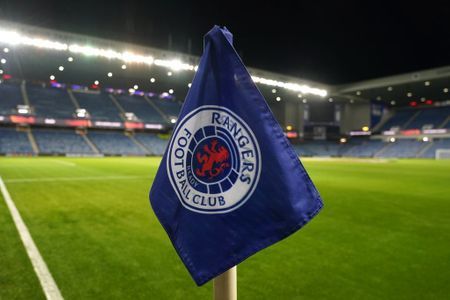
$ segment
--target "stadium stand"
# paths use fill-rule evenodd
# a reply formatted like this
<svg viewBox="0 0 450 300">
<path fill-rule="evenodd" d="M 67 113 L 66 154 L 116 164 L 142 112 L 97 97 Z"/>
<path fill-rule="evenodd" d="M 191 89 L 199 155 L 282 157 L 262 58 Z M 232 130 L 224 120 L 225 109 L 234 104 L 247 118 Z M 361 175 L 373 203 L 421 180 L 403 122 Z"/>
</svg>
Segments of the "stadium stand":
<svg viewBox="0 0 450 300">
<path fill-rule="evenodd" d="M 71 100 L 66 90 L 64 89 L 45 87 L 34 85 L 27 85 L 27 92 L 31 106 L 34 108 L 35 114 L 43 117 L 60 118 L 60 119 L 67 118 L 71 118 L 74 113 L 76 109 Z"/>
<path fill-rule="evenodd" d="M 21 94 L 20 85 L 12 83 L 2 83 L 0 86 L 0 114 L 12 114 L 17 112 L 17 105 L 23 105 L 24 103 L 23 99 Z"/>
<path fill-rule="evenodd" d="M 450 149 L 450 139 L 444 138 L 428 142 L 424 142 L 414 139 L 400 139 L 392 143 L 388 143 L 381 140 L 351 140 L 344 144 L 328 141 L 308 141 L 293 146 L 298 155 L 306 157 L 314 156 L 331 157 L 366 157 L 389 158 L 435 158 L 436 149 Z M 97 131 L 91 130 L 87 136 L 103 155 L 163 155 L 168 143 L 167 139 L 160 138 L 157 134 L 152 133 L 138 132 L 131 138 L 118 131 Z M 39 149 L 39 154 L 48 155 L 95 155 L 96 153 L 88 144 L 84 138 L 71 129 L 33 129 L 32 132 Z M 14 128 L 6 127 L 0 127 L 0 153 L 14 155 L 33 154 L 33 150 L 26 132 L 18 131 Z"/>
<path fill-rule="evenodd" d="M 164 123 L 166 122 L 162 116 L 148 103 L 144 97 L 140 96 L 124 95 L 116 96 L 116 98 L 126 112 L 132 112 L 142 121 L 152 123 Z"/>
<path fill-rule="evenodd" d="M 425 126 L 428 128 L 438 128 L 443 125 L 445 129 L 446 128 L 450 128 L 450 122 L 443 123 L 450 117 L 450 107 L 446 106 L 442 107 L 425 108 L 413 109 L 410 108 L 397 110 L 395 114 L 385 122 L 379 131 L 389 130 L 394 127 L 399 127 L 399 129 L 421 129 Z"/>
<path fill-rule="evenodd" d="M 388 119 L 380 129 L 380 131 L 390 130 L 390 129 L 394 127 L 398 127 L 402 128 L 418 111 L 417 110 L 409 109 L 406 109 L 402 110 L 398 110 L 392 117 Z"/>
<path fill-rule="evenodd" d="M 417 156 L 419 152 L 426 144 L 415 140 L 407 139 L 400 139 L 393 143 L 389 143 L 384 149 L 375 155 L 375 157 L 394 158 L 413 158 Z"/>
<path fill-rule="evenodd" d="M 15 128 L 0 127 L 0 153 L 5 154 L 34 154 L 26 132 L 17 131 Z"/>
<path fill-rule="evenodd" d="M 381 140 L 371 140 L 368 139 L 360 141 L 350 141 L 345 144 L 338 144 L 334 142 L 319 142 L 315 141 L 311 142 L 305 142 L 293 146 L 299 156 L 321 156 L 325 157 L 329 156 L 334 157 L 357 157 L 400 158 L 413 158 L 417 157 L 428 158 L 435 158 L 435 149 L 450 149 L 450 139 L 441 139 L 434 142 L 430 148 L 426 149 L 424 148 L 429 144 L 413 139 L 403 139 L 399 140 L 394 143 L 388 143 Z M 424 153 L 420 152 L 425 149 Z"/>
<path fill-rule="evenodd" d="M 151 155 L 163 155 L 168 143 L 168 140 L 166 140 L 159 138 L 156 134 L 144 133 L 135 133 L 135 138 L 145 146 L 148 150 Z"/>
<path fill-rule="evenodd" d="M 181 109 L 181 105 L 177 102 L 175 100 L 169 99 L 162 99 L 154 97 L 155 98 L 151 98 L 151 101 L 157 105 L 163 113 L 170 117 L 177 117 L 179 114 Z"/>
<path fill-rule="evenodd" d="M 346 156 L 346 153 L 350 151 L 355 147 L 360 146 L 363 141 L 360 139 L 348 139 L 346 143 L 343 143 L 339 145 L 338 152 L 338 156 L 341 157 Z"/>
<path fill-rule="evenodd" d="M 144 155 L 148 154 L 135 143 L 127 136 L 123 132 L 107 131 L 90 131 L 88 134 L 89 139 L 94 143 L 101 153 L 108 155 Z"/>
<path fill-rule="evenodd" d="M 294 148 L 298 155 L 303 156 L 311 156 L 332 157 L 336 157 L 340 156 L 346 150 L 349 145 L 345 145 L 330 141 L 310 141 L 308 142 L 304 142 L 300 144 L 295 145 Z"/>
<path fill-rule="evenodd" d="M 443 128 L 450 129 L 450 115 L 445 122 L 444 120 L 445 123 L 443 124 Z"/>
<path fill-rule="evenodd" d="M 441 107 L 437 108 L 422 109 L 416 118 L 415 118 L 411 122 L 405 129 L 421 129 L 425 126 L 428 126 L 430 128 L 438 128 L 447 118 L 450 114 L 450 107 Z"/>
<path fill-rule="evenodd" d="M 310 152 L 314 153 L 314 156 L 338 156 L 340 145 L 336 143 L 332 142 L 322 141 L 314 141 L 304 144 L 304 148 L 308 149 Z"/>
<path fill-rule="evenodd" d="M 41 154 L 47 154 L 51 155 L 56 154 L 78 154 L 82 155 L 84 154 L 91 155 L 95 153 L 80 135 L 76 134 L 74 130 L 66 130 L 44 129 L 34 129 L 32 132 L 38 146 Z"/>
<path fill-rule="evenodd" d="M 172 76 L 171 71 L 184 69 L 184 64 L 178 65 L 178 59 L 172 60 L 174 53 L 157 54 L 161 63 L 152 65 L 151 77 L 143 76 L 139 68 L 126 68 L 127 59 L 115 58 L 111 59 L 110 54 L 101 51 L 105 41 L 99 40 L 80 52 L 75 60 L 68 51 L 47 51 L 39 39 L 36 44 L 23 43 L 21 52 L 18 47 L 2 48 L 5 59 L 2 63 L 0 83 L 0 154 L 31 154 L 56 155 L 69 154 L 92 155 L 163 155 L 169 141 L 156 134 L 169 134 L 181 110 L 181 101 L 190 87 L 193 73 L 189 72 L 182 76 Z M 372 82 L 345 85 L 341 87 L 321 84 L 315 89 L 304 89 L 312 98 L 298 103 L 298 98 L 304 96 L 293 92 L 293 86 L 274 84 L 273 80 L 279 80 L 281 84 L 287 79 L 284 75 L 254 69 L 255 78 L 276 118 L 283 120 L 280 125 L 284 128 L 296 124 L 294 131 L 306 140 L 292 139 L 295 150 L 300 156 L 349 157 L 419 157 L 434 158 L 437 149 L 450 149 L 450 106 L 448 76 L 442 77 L 441 69 L 436 69 L 435 78 L 416 77 L 420 72 L 412 73 L 408 84 L 399 84 L 407 77 L 403 75 L 386 78 L 379 88 L 373 88 Z M 37 32 L 36 36 L 51 34 L 49 39 L 59 40 L 64 35 L 68 41 L 77 41 L 81 36 L 27 27 L 26 32 Z M 187 70 L 195 71 L 195 66 L 198 62 L 195 57 L 186 57 Z M 88 135 L 78 135 L 74 128 L 89 129 Z M 109 40 L 108 44 L 121 50 L 122 44 Z M 8 55 L 14 55 L 17 50 L 17 63 L 6 59 Z M 86 109 L 89 115 L 83 115 L 83 110 L 75 117 L 76 108 Z M 359 96 L 356 105 L 352 105 L 354 92 Z M 31 111 L 25 107 L 18 112 L 18 105 L 30 105 Z M 19 131 L 9 126 L 18 126 L 26 131 Z M 91 54 L 95 52 L 103 59 L 97 59 Z M 315 127 L 325 134 L 313 133 Z M 277 92 L 277 104 L 271 101 Z M 61 66 L 62 61 L 74 67 Z M 127 74 L 114 70 L 127 69 Z M 433 76 L 427 69 L 424 76 Z M 329 140 L 308 140 L 321 137 Z M 375 124 L 375 120 L 382 119 L 382 123 Z M 316 86 L 314 81 L 305 86 Z M 54 67 L 59 65 L 57 76 Z M 389 118 L 385 121 L 384 114 L 389 114 Z M 148 47 L 148 54 L 155 50 Z M 87 37 L 89 41 L 96 41 L 91 37 Z M 136 92 L 137 85 L 142 87 Z M 132 86 L 136 89 L 123 88 Z"/>
<path fill-rule="evenodd" d="M 354 145 L 345 152 L 344 151 L 343 156 L 354 157 L 372 157 L 385 146 L 385 142 L 384 144 L 381 140 L 366 140 L 358 144 Z"/>
<path fill-rule="evenodd" d="M 104 93 L 91 93 L 75 92 L 73 94 L 77 100 L 80 107 L 85 109 L 89 112 L 91 119 L 102 121 L 121 121 L 120 112 L 116 106 L 112 102 L 108 94 Z"/>
<path fill-rule="evenodd" d="M 431 147 L 426 150 L 425 153 L 422 154 L 421 157 L 426 158 L 435 158 L 436 152 L 436 150 L 441 149 L 450 149 L 450 139 L 438 139 L 433 141 Z"/>
<path fill-rule="evenodd" d="M 315 155 L 314 153 L 304 147 L 303 148 L 303 144 L 295 144 L 297 145 L 293 145 L 294 149 L 297 154 L 298 155 L 302 157 L 310 157 Z"/>
<path fill-rule="evenodd" d="M 139 120 L 148 123 L 168 124 L 171 118 L 177 118 L 182 105 L 173 99 L 162 96 L 145 97 L 137 95 L 120 94 L 113 97 L 105 91 L 72 91 L 73 98 L 66 89 L 49 87 L 43 85 L 27 84 L 25 90 L 27 94 L 22 96 L 23 91 L 17 82 L 6 81 L 0 84 L 0 113 L 7 116 L 17 114 L 17 105 L 24 105 L 28 97 L 33 116 L 40 118 L 73 119 L 76 107 L 83 108 L 89 112 L 89 117 L 94 121 L 123 122 L 123 112 L 133 112 Z M 32 154 L 39 150 L 38 154 L 49 155 L 98 155 L 97 150 L 103 155 L 163 155 L 169 141 L 161 138 L 156 134 L 138 131 L 131 137 L 118 130 L 91 130 L 86 137 L 78 135 L 74 129 L 49 129 L 35 128 L 32 125 L 30 137 L 26 131 L 19 131 L 10 127 L 0 127 L 0 154 Z M 293 146 L 299 156 L 347 157 L 413 158 L 415 157 L 434 158 L 437 149 L 450 149 L 450 138 L 435 138 L 428 142 L 423 142 L 415 136 L 405 136 L 390 144 L 380 139 L 358 138 L 348 138 L 347 142 L 342 144 L 335 141 L 304 141 Z M 381 127 L 375 134 L 395 127 L 400 130 L 415 129 L 442 129 L 446 137 L 445 128 L 450 129 L 450 106 L 440 106 L 414 108 L 399 108 Z M 397 132 L 402 135 L 407 133 Z"/>
</svg>

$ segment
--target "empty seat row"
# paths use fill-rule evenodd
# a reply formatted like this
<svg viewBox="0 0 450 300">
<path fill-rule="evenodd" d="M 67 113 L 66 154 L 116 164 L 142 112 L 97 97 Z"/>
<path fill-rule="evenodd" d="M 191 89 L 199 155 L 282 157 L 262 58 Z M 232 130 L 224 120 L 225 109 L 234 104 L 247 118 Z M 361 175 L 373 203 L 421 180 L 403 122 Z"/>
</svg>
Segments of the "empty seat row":
<svg viewBox="0 0 450 300">
<path fill-rule="evenodd" d="M 0 86 L 0 114 L 13 114 L 17 112 L 17 105 L 25 105 L 20 89 L 20 85 L 12 83 L 2 83 Z"/>
<path fill-rule="evenodd" d="M 85 155 L 101 154 L 110 155 L 163 155 L 168 145 L 168 139 L 152 133 L 137 132 L 131 137 L 120 131 L 90 130 L 85 137 L 70 129 L 47 129 L 33 128 L 29 137 L 27 131 L 9 127 L 0 127 L 0 154 L 34 154 L 32 145 L 33 137 L 37 147 L 37 151 L 41 154 L 54 155 L 74 154 Z M 381 140 L 361 139 L 355 139 L 343 144 L 330 141 L 309 141 L 294 145 L 295 150 L 299 156 L 353 157 L 405 158 L 421 157 L 426 158 L 434 158 L 438 149 L 450 149 L 450 138 L 442 138 L 427 142 L 414 139 L 399 139 L 394 142 L 386 142 Z"/>
<path fill-rule="evenodd" d="M 30 143 L 26 132 L 16 130 L 15 128 L 0 127 L 0 153 L 5 154 L 33 154 L 33 150 Z"/>
<path fill-rule="evenodd" d="M 65 129 L 38 129 L 34 128 L 32 132 L 39 154 L 50 155 L 95 155 L 97 149 L 101 154 L 110 155 L 163 155 L 167 145 L 167 140 L 159 137 L 155 134 L 149 133 L 135 133 L 136 142 L 124 133 L 115 131 L 89 131 L 87 135 L 87 139 L 73 130 Z M 0 127 L 0 154 L 34 154 L 30 139 L 25 131 L 20 131 L 15 128 L 7 127 Z M 88 142 L 92 142 L 93 148 Z"/>
<path fill-rule="evenodd" d="M 384 123 L 380 129 L 380 131 L 390 130 L 392 128 L 397 127 L 401 129 L 417 129 L 421 130 L 425 128 L 439 128 L 442 126 L 445 128 L 450 128 L 450 122 L 448 122 L 450 118 L 450 106 L 446 106 L 442 107 L 435 107 L 416 109 L 400 109 Z"/>
<path fill-rule="evenodd" d="M 116 95 L 114 96 L 118 103 L 115 103 L 109 94 L 105 92 L 73 92 L 73 100 L 67 89 L 61 88 L 47 87 L 42 85 L 26 84 L 26 91 L 30 105 L 34 114 L 41 117 L 60 119 L 69 119 L 75 117 L 76 107 L 85 109 L 89 112 L 91 119 L 101 121 L 123 121 L 121 114 L 124 112 L 131 112 L 142 122 L 163 124 L 168 122 L 170 118 L 177 117 L 181 109 L 180 103 L 172 99 L 161 99 L 157 97 L 147 98 L 137 95 Z M 17 113 L 17 106 L 25 104 L 21 89 L 20 84 L 7 82 L 0 84 L 0 114 L 13 114 Z"/>
<path fill-rule="evenodd" d="M 55 130 L 37 129 L 33 129 L 33 135 L 38 146 L 40 154 L 96 154 L 93 150 L 81 136 L 77 134 L 72 130 Z"/>
</svg>

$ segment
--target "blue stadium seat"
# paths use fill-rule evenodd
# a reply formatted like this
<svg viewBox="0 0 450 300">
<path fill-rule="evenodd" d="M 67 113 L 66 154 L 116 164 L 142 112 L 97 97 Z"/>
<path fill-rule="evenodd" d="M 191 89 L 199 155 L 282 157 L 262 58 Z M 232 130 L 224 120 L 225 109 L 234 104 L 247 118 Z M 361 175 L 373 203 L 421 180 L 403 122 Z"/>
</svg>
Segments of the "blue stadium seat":
<svg viewBox="0 0 450 300">
<path fill-rule="evenodd" d="M 450 107 L 441 107 L 437 108 L 422 109 L 420 113 L 407 127 L 407 129 L 421 129 L 425 125 L 431 125 L 431 128 L 438 128 L 447 118 L 450 114 Z"/>
<path fill-rule="evenodd" d="M 410 109 L 406 109 L 404 110 L 399 110 L 389 119 L 386 122 L 380 129 L 380 131 L 384 131 L 389 130 L 393 127 L 401 127 L 418 111 L 416 110 Z"/>
<path fill-rule="evenodd" d="M 117 100 L 126 112 L 133 112 L 141 121 L 151 123 L 166 123 L 166 120 L 148 103 L 144 97 L 140 96 L 124 95 L 119 95 L 121 96 L 116 96 Z"/>
<path fill-rule="evenodd" d="M 420 141 L 408 139 L 400 139 L 395 142 L 388 145 L 387 148 L 380 153 L 376 155 L 376 157 L 397 158 L 413 158 L 417 156 L 419 152 L 426 144 Z"/>
<path fill-rule="evenodd" d="M 107 155 L 143 155 L 148 154 L 122 132 L 110 131 L 89 131 L 88 136 L 92 142 L 96 145 L 100 152 Z"/>
<path fill-rule="evenodd" d="M 30 143 L 26 132 L 19 132 L 14 128 L 0 127 L 0 153 L 5 154 L 33 154 L 33 150 Z"/>
<path fill-rule="evenodd" d="M 294 145 L 295 150 L 299 156 L 313 156 L 332 157 L 336 157 L 341 155 L 346 146 L 340 144 L 336 142 L 328 141 L 306 141 L 308 142 L 303 142 L 299 144 Z"/>
<path fill-rule="evenodd" d="M 33 134 L 41 154 L 96 154 L 89 146 L 84 139 L 73 130 L 51 129 L 34 129 L 32 132 Z"/>
<path fill-rule="evenodd" d="M 150 154 L 155 155 L 163 155 L 167 146 L 168 142 L 168 140 L 159 138 L 158 135 L 149 133 L 135 133 L 135 138 L 140 142 L 149 150 Z"/>
<path fill-rule="evenodd" d="M 436 139 L 435 141 L 434 139 L 432 146 L 425 151 L 426 152 L 422 154 L 421 157 L 428 158 L 435 158 L 437 148 L 438 149 L 449 149 L 450 151 L 450 139 Z"/>
<path fill-rule="evenodd" d="M 366 140 L 358 144 L 354 145 L 345 152 L 344 151 L 343 156 L 356 157 L 372 157 L 385 146 L 385 142 L 384 144 L 381 140 Z"/>
<path fill-rule="evenodd" d="M 336 142 L 318 141 L 314 141 L 304 144 L 304 148 L 311 152 L 316 156 L 338 156 L 339 154 L 340 145 Z"/>
<path fill-rule="evenodd" d="M 71 100 L 66 90 L 64 89 L 53 88 L 47 87 L 47 88 L 39 86 L 33 85 L 27 85 L 27 91 L 30 104 L 34 109 L 37 116 L 43 117 L 47 117 L 59 119 L 65 119 L 72 118 L 74 113 L 76 109 Z"/>
<path fill-rule="evenodd" d="M 312 152 L 308 149 L 304 147 L 304 143 L 300 144 L 297 144 L 293 145 L 293 147 L 298 156 L 305 157 L 310 157 L 315 155 L 316 154 Z"/>
<path fill-rule="evenodd" d="M 104 93 L 95 94 L 76 92 L 73 93 L 80 107 L 85 109 L 89 112 L 91 119 L 101 121 L 111 121 L 118 122 L 122 121 L 120 117 L 120 112 L 118 108 L 114 104 L 110 98 L 108 94 Z"/>
<path fill-rule="evenodd" d="M 12 83 L 2 83 L 0 86 L 0 114 L 15 114 L 16 112 L 17 105 L 23 105 L 24 103 L 20 89 L 20 85 Z"/>
<path fill-rule="evenodd" d="M 150 99 L 150 100 L 157 105 L 159 109 L 165 113 L 168 117 L 178 117 L 179 114 L 181 109 L 181 104 L 174 100 L 170 99 L 162 99 L 154 97 Z"/>
</svg>

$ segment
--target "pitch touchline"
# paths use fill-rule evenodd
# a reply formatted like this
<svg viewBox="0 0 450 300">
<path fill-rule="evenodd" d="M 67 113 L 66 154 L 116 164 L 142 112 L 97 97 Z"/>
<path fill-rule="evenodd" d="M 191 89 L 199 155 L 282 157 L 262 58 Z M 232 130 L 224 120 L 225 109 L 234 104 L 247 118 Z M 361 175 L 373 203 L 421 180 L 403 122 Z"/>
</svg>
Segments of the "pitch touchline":
<svg viewBox="0 0 450 300">
<path fill-rule="evenodd" d="M 1 177 L 0 178 L 0 189 L 6 203 L 24 246 L 33 266 L 35 272 L 37 276 L 47 299 L 56 300 L 62 300 L 63 298 L 56 283 L 31 236 L 29 231 L 11 197 Z"/>
<path fill-rule="evenodd" d="M 87 176 L 83 177 L 58 177 L 36 178 L 29 178 L 7 179 L 3 180 L 8 183 L 12 183 L 33 182 L 42 182 L 65 181 L 80 181 L 103 180 L 119 180 L 142 179 L 150 179 L 150 177 L 144 176 Z"/>
</svg>

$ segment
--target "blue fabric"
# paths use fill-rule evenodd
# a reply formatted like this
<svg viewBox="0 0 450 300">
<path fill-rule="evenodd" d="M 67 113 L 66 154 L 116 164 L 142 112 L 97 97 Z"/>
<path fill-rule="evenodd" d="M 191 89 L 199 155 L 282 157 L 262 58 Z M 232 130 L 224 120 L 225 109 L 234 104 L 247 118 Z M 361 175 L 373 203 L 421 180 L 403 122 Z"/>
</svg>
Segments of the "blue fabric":
<svg viewBox="0 0 450 300">
<path fill-rule="evenodd" d="M 323 205 L 320 196 L 262 96 L 232 45 L 232 35 L 227 29 L 216 26 L 205 36 L 204 50 L 198 69 L 174 130 L 169 146 L 166 150 L 150 192 L 151 204 L 156 215 L 166 231 L 177 252 L 197 284 L 201 285 L 239 263 L 260 250 L 277 242 L 298 230 L 316 215 Z M 211 195 L 205 200 L 200 195 Z"/>
</svg>

